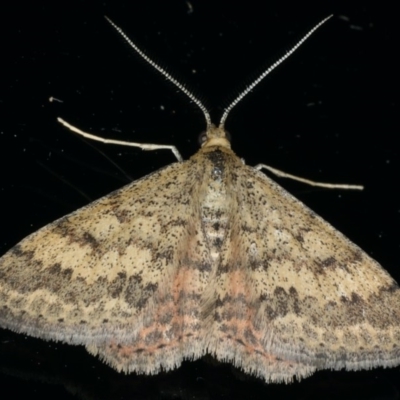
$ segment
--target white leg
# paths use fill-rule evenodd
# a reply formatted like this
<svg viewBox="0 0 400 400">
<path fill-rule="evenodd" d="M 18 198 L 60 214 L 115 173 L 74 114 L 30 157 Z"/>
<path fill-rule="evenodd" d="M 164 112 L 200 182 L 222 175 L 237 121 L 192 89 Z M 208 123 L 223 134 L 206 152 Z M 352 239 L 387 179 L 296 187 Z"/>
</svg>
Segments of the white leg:
<svg viewBox="0 0 400 400">
<path fill-rule="evenodd" d="M 294 175 L 289 174 L 264 164 L 257 164 L 254 168 L 258 170 L 265 169 L 271 172 L 277 176 L 284 178 L 289 178 L 309 185 L 314 186 L 327 188 L 332 189 L 341 189 L 358 190 L 362 190 L 365 188 L 361 185 L 337 184 L 317 182 L 299 177 Z"/>
<path fill-rule="evenodd" d="M 59 122 L 70 130 L 86 138 L 108 144 L 113 144 L 126 146 L 137 147 L 147 151 L 163 149 L 167 149 L 172 151 L 179 162 L 184 161 L 178 150 L 175 146 L 171 145 L 144 144 L 142 143 L 129 142 L 116 140 L 103 138 L 83 131 L 72 125 L 60 118 L 57 118 L 58 123 Z"/>
</svg>

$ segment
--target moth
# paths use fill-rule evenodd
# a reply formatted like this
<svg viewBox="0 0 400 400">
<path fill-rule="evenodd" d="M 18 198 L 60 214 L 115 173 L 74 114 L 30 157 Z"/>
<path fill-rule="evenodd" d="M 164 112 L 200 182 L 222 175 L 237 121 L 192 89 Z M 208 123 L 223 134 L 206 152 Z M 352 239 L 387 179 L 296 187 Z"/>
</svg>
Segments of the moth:
<svg viewBox="0 0 400 400">
<path fill-rule="evenodd" d="M 0 258 L 0 326 L 43 339 L 81 345 L 115 369 L 126 373 L 153 374 L 178 367 L 184 359 L 194 360 L 208 353 L 222 361 L 227 361 L 269 382 L 288 382 L 306 377 L 320 369 L 353 370 L 400 365 L 400 294 L 398 285 L 381 266 L 329 224 L 261 172 L 264 165 L 249 167 L 232 151 L 224 126 L 228 114 L 260 81 L 295 51 L 328 17 L 319 23 L 292 48 L 249 86 L 226 108 L 218 125 L 213 125 L 207 110 L 195 96 L 146 55 L 110 20 L 111 24 L 146 61 L 184 92 L 203 112 L 208 126 L 201 149 L 185 162 L 174 146 L 131 144 L 144 149 L 170 148 L 179 161 L 128 185 L 48 225 L 24 239 Z M 93 137 L 59 120 L 78 133 Z"/>
</svg>

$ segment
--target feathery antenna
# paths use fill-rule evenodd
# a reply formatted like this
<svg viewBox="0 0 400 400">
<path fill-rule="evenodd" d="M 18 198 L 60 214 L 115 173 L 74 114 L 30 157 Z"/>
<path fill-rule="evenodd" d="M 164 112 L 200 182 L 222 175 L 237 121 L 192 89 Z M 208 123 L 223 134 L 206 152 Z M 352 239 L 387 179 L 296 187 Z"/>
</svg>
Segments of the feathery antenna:
<svg viewBox="0 0 400 400">
<path fill-rule="evenodd" d="M 280 58 L 268 68 L 257 78 L 238 95 L 231 103 L 228 107 L 226 107 L 219 123 L 219 127 L 223 128 L 224 125 L 230 111 L 250 92 L 269 74 L 284 61 L 294 53 L 314 32 L 334 15 L 330 15 L 321 21 L 315 26 L 305 35 L 290 49 Z"/>
<path fill-rule="evenodd" d="M 105 17 L 106 19 L 116 30 L 135 51 L 149 64 L 154 68 L 167 79 L 181 90 L 185 94 L 200 108 L 204 115 L 208 129 L 212 124 L 210 115 L 208 111 L 201 101 L 181 83 L 177 80 L 171 75 L 163 68 L 154 61 L 135 45 L 119 26 L 117 25 L 111 20 L 106 16 Z"/>
<path fill-rule="evenodd" d="M 329 15 L 316 25 L 306 34 L 290 49 L 249 85 L 231 102 L 229 106 L 225 108 L 219 123 L 219 127 L 223 129 L 224 125 L 229 114 L 232 109 L 248 94 L 268 75 L 283 62 L 293 54 L 313 33 L 334 15 Z M 135 45 L 119 26 L 115 24 L 112 20 L 105 16 L 106 19 L 136 52 L 139 55 L 149 64 L 185 94 L 198 106 L 203 113 L 207 124 L 207 131 L 212 125 L 212 123 L 210 115 L 203 103 L 190 91 L 163 68 L 154 61 Z"/>
</svg>

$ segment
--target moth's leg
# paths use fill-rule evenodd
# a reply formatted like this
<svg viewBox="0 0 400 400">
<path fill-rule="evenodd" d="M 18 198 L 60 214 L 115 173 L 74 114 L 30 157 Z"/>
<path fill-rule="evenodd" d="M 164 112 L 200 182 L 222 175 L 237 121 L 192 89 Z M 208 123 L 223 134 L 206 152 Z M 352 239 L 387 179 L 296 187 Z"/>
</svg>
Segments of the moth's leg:
<svg viewBox="0 0 400 400">
<path fill-rule="evenodd" d="M 335 184 L 319 182 L 314 181 L 299 177 L 282 171 L 269 166 L 265 164 L 257 164 L 254 168 L 258 170 L 265 169 L 271 172 L 277 176 L 284 178 L 288 178 L 294 180 L 313 186 L 322 187 L 332 189 L 360 190 L 362 190 L 365 188 L 361 185 L 339 184 Z"/>
<path fill-rule="evenodd" d="M 137 147 L 147 151 L 163 149 L 167 149 L 172 151 L 179 162 L 184 161 L 181 155 L 176 147 L 172 145 L 166 145 L 150 144 L 130 142 L 123 141 L 103 138 L 99 136 L 88 133 L 83 131 L 60 118 L 57 118 L 58 123 L 59 122 L 70 130 L 86 138 L 108 144 L 113 144 L 126 146 Z"/>
</svg>

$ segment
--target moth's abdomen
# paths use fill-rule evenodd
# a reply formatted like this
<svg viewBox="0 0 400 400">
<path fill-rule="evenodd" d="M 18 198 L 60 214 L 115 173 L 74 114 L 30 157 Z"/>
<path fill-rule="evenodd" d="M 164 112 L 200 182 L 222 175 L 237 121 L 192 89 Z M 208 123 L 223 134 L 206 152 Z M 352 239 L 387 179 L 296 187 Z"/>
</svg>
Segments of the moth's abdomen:
<svg viewBox="0 0 400 400">
<path fill-rule="evenodd" d="M 223 244 L 227 234 L 228 218 L 228 213 L 224 206 L 218 207 L 214 204 L 219 202 L 219 199 L 215 198 L 211 198 L 211 195 L 208 204 L 202 207 L 201 214 L 202 223 L 204 228 L 206 239 L 209 244 L 210 254 L 213 261 L 218 260 L 220 253 L 222 245 Z"/>
<path fill-rule="evenodd" d="M 230 175 L 232 161 L 238 158 L 229 150 L 218 147 L 206 150 L 202 155 L 204 158 L 204 179 L 202 187 L 201 204 L 200 209 L 202 226 L 208 243 L 211 257 L 213 261 L 218 261 L 223 244 L 227 237 L 230 224 L 230 219 L 232 216 L 232 192 L 230 191 L 231 173 Z"/>
</svg>

